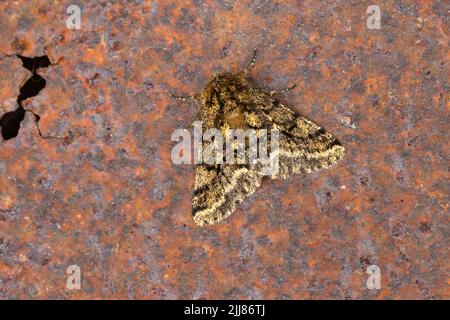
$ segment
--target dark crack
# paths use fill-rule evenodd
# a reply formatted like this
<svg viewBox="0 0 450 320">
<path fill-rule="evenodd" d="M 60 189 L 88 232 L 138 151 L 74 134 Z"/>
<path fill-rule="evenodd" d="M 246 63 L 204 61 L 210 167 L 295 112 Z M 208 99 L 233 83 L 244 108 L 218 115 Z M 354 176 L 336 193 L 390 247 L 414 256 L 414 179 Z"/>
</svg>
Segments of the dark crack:
<svg viewBox="0 0 450 320">
<path fill-rule="evenodd" d="M 18 107 L 16 110 L 5 113 L 0 119 L 1 134 L 4 140 L 8 140 L 17 137 L 20 129 L 21 123 L 24 119 L 26 111 L 34 114 L 39 135 L 43 138 L 61 138 L 42 135 L 39 125 L 40 116 L 31 110 L 27 110 L 23 107 L 22 102 L 31 97 L 38 95 L 46 86 L 46 80 L 37 73 L 38 69 L 43 68 L 47 68 L 52 65 L 47 55 L 40 56 L 31 58 L 20 55 L 16 56 L 21 59 L 23 67 L 32 72 L 32 75 L 20 89 L 20 93 L 17 99 Z"/>
</svg>

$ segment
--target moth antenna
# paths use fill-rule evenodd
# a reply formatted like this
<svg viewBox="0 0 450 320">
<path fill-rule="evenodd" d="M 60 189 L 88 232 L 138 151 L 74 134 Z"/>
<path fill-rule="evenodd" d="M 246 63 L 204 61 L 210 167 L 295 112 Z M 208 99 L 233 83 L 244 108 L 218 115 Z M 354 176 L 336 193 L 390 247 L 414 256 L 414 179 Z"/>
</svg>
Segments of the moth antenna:
<svg viewBox="0 0 450 320">
<path fill-rule="evenodd" d="M 170 94 L 171 97 L 179 101 L 189 103 L 189 101 L 197 102 L 199 95 L 198 94 L 189 96 L 181 96 Z M 198 120 L 199 115 L 199 111 L 198 110 L 194 118 L 194 121 Z M 193 122 L 192 122 L 189 127 L 189 128 L 193 127 Z"/>
<path fill-rule="evenodd" d="M 183 96 L 176 95 L 170 94 L 171 97 L 179 101 L 184 102 L 192 101 L 196 101 L 198 96 L 197 95 Z"/>
<path fill-rule="evenodd" d="M 272 96 L 278 94 L 285 94 L 292 90 L 298 86 L 297 84 L 293 84 L 292 86 L 279 90 L 274 90 L 270 91 L 270 93 Z"/>
</svg>

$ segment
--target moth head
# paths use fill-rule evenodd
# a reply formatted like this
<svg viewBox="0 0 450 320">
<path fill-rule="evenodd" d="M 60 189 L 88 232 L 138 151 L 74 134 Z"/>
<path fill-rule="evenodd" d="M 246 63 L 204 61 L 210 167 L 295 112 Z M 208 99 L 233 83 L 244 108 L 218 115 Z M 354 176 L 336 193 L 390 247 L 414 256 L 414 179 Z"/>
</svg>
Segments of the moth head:
<svg viewBox="0 0 450 320">
<path fill-rule="evenodd" d="M 248 81 L 243 73 L 223 73 L 214 76 L 204 89 L 203 94 L 209 97 L 217 95 L 221 96 L 225 95 L 227 96 L 235 94 L 238 92 L 241 92 L 247 89 L 249 85 Z"/>
</svg>

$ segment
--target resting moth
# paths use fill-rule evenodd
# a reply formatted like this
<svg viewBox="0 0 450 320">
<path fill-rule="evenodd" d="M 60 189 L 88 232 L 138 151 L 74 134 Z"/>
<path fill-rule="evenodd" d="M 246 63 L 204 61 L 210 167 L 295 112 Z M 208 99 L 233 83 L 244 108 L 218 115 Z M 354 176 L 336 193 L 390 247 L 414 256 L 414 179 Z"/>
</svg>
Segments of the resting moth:
<svg viewBox="0 0 450 320">
<path fill-rule="evenodd" d="M 248 71 L 255 63 L 256 54 L 248 68 L 236 73 L 225 73 L 214 76 L 199 94 L 188 98 L 193 98 L 199 106 L 198 118 L 203 124 L 202 130 L 217 128 L 222 131 L 230 128 L 237 129 L 279 129 L 279 166 L 278 173 L 271 178 L 286 178 L 294 174 L 309 173 L 328 167 L 342 158 L 345 152 L 344 148 L 335 137 L 313 122 L 299 115 L 278 101 L 275 91 L 268 92 L 252 85 L 248 77 Z M 260 185 L 263 177 L 260 166 L 248 164 L 222 164 L 210 165 L 202 163 L 196 166 L 195 178 L 192 202 L 192 212 L 195 223 L 200 226 L 217 223 L 229 216 L 244 199 L 255 192 Z M 184 101 L 189 97 L 175 97 Z"/>
</svg>

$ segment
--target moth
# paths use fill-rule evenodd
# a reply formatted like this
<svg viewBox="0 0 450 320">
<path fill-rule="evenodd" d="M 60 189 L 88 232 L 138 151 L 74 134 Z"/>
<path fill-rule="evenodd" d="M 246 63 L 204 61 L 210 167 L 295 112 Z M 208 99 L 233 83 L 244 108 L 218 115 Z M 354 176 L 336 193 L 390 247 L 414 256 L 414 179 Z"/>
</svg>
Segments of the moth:
<svg viewBox="0 0 450 320">
<path fill-rule="evenodd" d="M 229 72 L 215 75 L 198 95 L 188 97 L 172 96 L 181 101 L 186 101 L 190 97 L 198 104 L 199 108 L 197 118 L 203 123 L 202 130 L 217 128 L 223 132 L 229 129 L 279 129 L 279 163 L 278 172 L 270 178 L 287 178 L 292 175 L 304 173 L 311 173 L 323 168 L 327 168 L 335 163 L 344 156 L 345 150 L 339 141 L 331 134 L 315 123 L 299 115 L 281 103 L 277 96 L 281 92 L 263 90 L 253 85 L 248 76 L 248 72 L 255 65 L 256 52 L 250 64 L 244 70 L 234 73 Z M 192 205 L 193 221 L 200 226 L 214 224 L 220 222 L 236 210 L 237 206 L 258 189 L 265 175 L 261 171 L 261 167 L 250 163 L 242 164 L 207 164 L 203 163 L 196 166 Z M 280 91 L 285 93 L 294 87 Z"/>
</svg>

